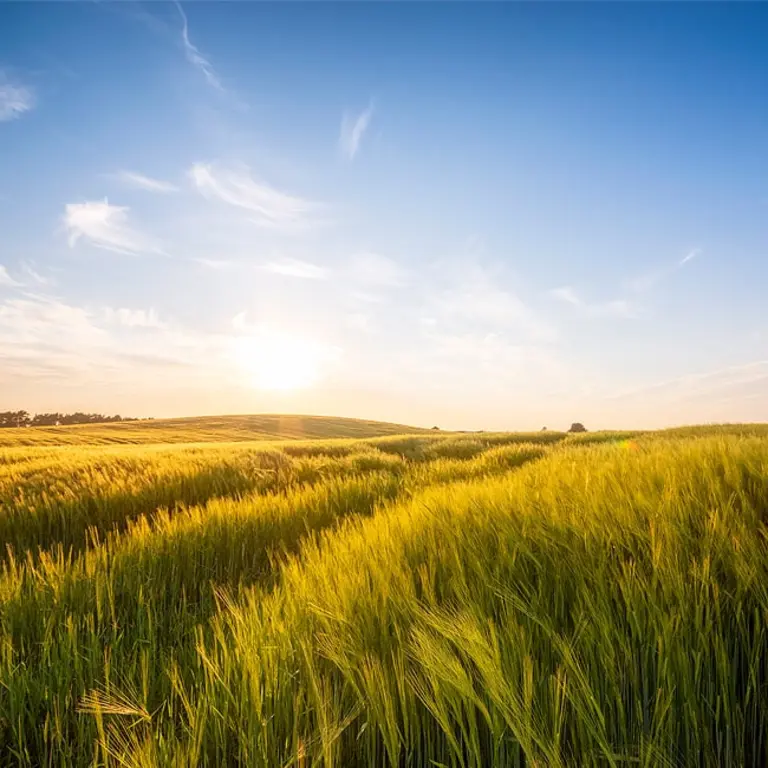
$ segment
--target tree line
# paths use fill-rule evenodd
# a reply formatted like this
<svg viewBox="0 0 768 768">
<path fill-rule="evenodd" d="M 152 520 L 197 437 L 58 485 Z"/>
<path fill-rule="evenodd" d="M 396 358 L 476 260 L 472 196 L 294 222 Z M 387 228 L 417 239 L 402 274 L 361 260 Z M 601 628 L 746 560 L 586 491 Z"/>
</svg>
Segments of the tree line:
<svg viewBox="0 0 768 768">
<path fill-rule="evenodd" d="M 52 413 L 39 413 L 32 415 L 25 410 L 0 412 L 0 428 L 38 426 L 52 426 L 78 424 L 91 424 L 130 421 L 135 421 L 139 419 L 115 415 L 111 416 L 102 414 L 77 412 L 69 414 L 56 412 Z"/>
</svg>

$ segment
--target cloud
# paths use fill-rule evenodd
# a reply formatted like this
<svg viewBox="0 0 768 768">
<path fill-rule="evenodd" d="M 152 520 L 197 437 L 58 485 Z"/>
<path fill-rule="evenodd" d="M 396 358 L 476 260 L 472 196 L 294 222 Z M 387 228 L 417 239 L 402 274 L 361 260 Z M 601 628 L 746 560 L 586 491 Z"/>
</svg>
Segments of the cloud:
<svg viewBox="0 0 768 768">
<path fill-rule="evenodd" d="M 552 342 L 557 336 L 556 330 L 545 321 L 515 293 L 500 286 L 490 273 L 477 263 L 464 268 L 452 275 L 450 285 L 428 293 L 422 315 L 432 318 L 441 326 L 453 327 L 461 332 L 502 331 L 512 331 L 525 337 L 545 342 Z"/>
<path fill-rule="evenodd" d="M 599 316 L 634 318 L 638 316 L 638 310 L 630 301 L 623 299 L 615 299 L 601 304 L 593 305 L 587 309 L 593 314 Z"/>
<path fill-rule="evenodd" d="M 548 348 L 535 344 L 510 342 L 503 333 L 490 332 L 486 333 L 467 332 L 450 334 L 435 332 L 427 336 L 430 347 L 424 357 L 429 359 L 436 372 L 443 370 L 442 375 L 434 376 L 433 381 L 438 386 L 450 388 L 461 381 L 469 392 L 492 389 L 508 392 L 534 387 L 540 395 L 544 385 L 550 386 L 562 378 L 566 368 L 556 359 Z"/>
<path fill-rule="evenodd" d="M 74 247 L 80 239 L 88 240 L 96 247 L 115 252 L 130 255 L 146 253 L 163 254 L 162 248 L 151 238 L 133 229 L 128 223 L 129 208 L 125 207 L 110 205 L 105 197 L 105 201 L 91 201 L 83 203 L 66 204 L 63 220 L 68 233 L 69 247 Z"/>
<path fill-rule="evenodd" d="M 115 309 L 107 307 L 103 310 L 105 319 L 109 322 L 128 328 L 144 328 L 159 329 L 168 328 L 167 324 L 160 321 L 155 310 L 132 309 L 122 308 Z"/>
<path fill-rule="evenodd" d="M 637 309 L 631 302 L 625 299 L 616 299 L 600 303 L 590 303 L 583 300 L 570 285 L 550 290 L 550 296 L 577 309 L 587 315 L 595 317 L 615 317 L 632 318 L 637 317 Z"/>
<path fill-rule="evenodd" d="M 348 313 L 343 320 L 346 327 L 355 331 L 364 332 L 368 332 L 372 329 L 371 318 L 368 314 L 358 312 L 354 313 Z"/>
<path fill-rule="evenodd" d="M 629 389 L 608 396 L 605 400 L 628 400 L 637 399 L 644 402 L 660 399 L 667 401 L 687 401 L 703 398 L 713 401 L 752 391 L 763 396 L 768 404 L 768 360 L 758 360 L 744 364 L 731 366 L 701 373 L 690 374 Z"/>
<path fill-rule="evenodd" d="M 57 378 L 64 384 L 79 387 L 107 382 L 128 386 L 135 392 L 144 387 L 154 393 L 159 388 L 179 389 L 178 368 L 185 367 L 184 385 L 219 386 L 229 373 L 221 367 L 230 338 L 219 335 L 181 329 L 161 321 L 153 310 L 103 308 L 96 310 L 71 305 L 54 296 L 26 293 L 21 297 L 0 302 L 0 379 L 18 384 L 23 378 L 37 384 L 41 378 Z M 167 378 L 157 378 L 167 368 Z"/>
<path fill-rule="evenodd" d="M 9 340 L 19 344 L 26 344 L 37 341 L 49 342 L 52 346 L 76 343 L 93 343 L 103 339 L 103 332 L 93 326 L 90 313 L 86 310 L 68 305 L 54 297 L 26 294 L 21 298 L 10 299 L 0 304 L 0 343 Z"/>
<path fill-rule="evenodd" d="M 22 269 L 27 276 L 35 283 L 39 285 L 49 285 L 53 283 L 53 280 L 49 277 L 43 275 L 36 270 L 33 265 L 26 262 L 22 262 Z"/>
<path fill-rule="evenodd" d="M 408 271 L 391 258 L 373 252 L 365 251 L 354 255 L 349 264 L 349 274 L 354 282 L 368 286 L 387 287 L 395 287 L 404 285 L 408 280 Z"/>
<path fill-rule="evenodd" d="M 339 142 L 339 146 L 343 154 L 350 160 L 354 160 L 360 148 L 361 141 L 367 130 L 373 115 L 373 104 L 371 103 L 366 109 L 356 115 L 346 111 L 343 116 L 340 131 Z"/>
<path fill-rule="evenodd" d="M 201 257 L 194 258 L 195 262 L 207 268 L 218 271 L 223 271 L 240 266 L 240 263 L 236 261 L 228 259 L 213 259 Z"/>
<path fill-rule="evenodd" d="M 168 193 L 178 191 L 178 187 L 171 183 L 164 181 L 151 178 L 139 173 L 127 171 L 122 171 L 117 174 L 117 178 L 124 183 L 129 186 L 153 192 L 164 193 Z"/>
<path fill-rule="evenodd" d="M 327 270 L 314 264 L 302 260 L 289 258 L 285 258 L 277 261 L 272 261 L 260 267 L 264 270 L 276 274 L 305 279 L 324 280 L 327 276 Z"/>
<path fill-rule="evenodd" d="M 697 248 L 693 248 L 679 263 L 679 267 L 684 265 L 698 256 L 701 252 L 701 250 Z"/>
<path fill-rule="evenodd" d="M 574 290 L 569 286 L 564 286 L 550 291 L 551 296 L 561 301 L 572 305 L 578 307 L 582 305 L 582 301 L 576 294 Z"/>
<path fill-rule="evenodd" d="M 0 265 L 0 286 L 13 287 L 20 287 L 21 283 L 13 279 L 8 272 L 5 266 Z"/>
<path fill-rule="evenodd" d="M 435 318 L 439 324 L 420 323 L 421 329 L 410 328 L 410 343 L 381 337 L 381 331 L 398 320 L 389 317 L 385 325 L 372 327 L 371 332 L 376 335 L 361 351 L 371 350 L 362 365 L 358 364 L 346 374 L 360 386 L 372 387 L 391 394 L 396 392 L 408 397 L 418 390 L 432 407 L 440 403 L 450 409 L 461 407 L 462 398 L 475 403 L 492 397 L 497 406 L 500 402 L 513 411 L 525 408 L 529 397 L 539 401 L 568 380 L 570 371 L 557 359 L 553 348 L 534 339 L 520 338 L 514 329 L 492 330 L 466 324 L 445 328 L 441 318 Z M 386 355 L 382 355 L 382 345 L 386 345 Z"/>
<path fill-rule="evenodd" d="M 297 225 L 316 205 L 301 198 L 278 191 L 265 183 L 254 180 L 247 171 L 238 171 L 231 169 L 221 169 L 211 164 L 195 163 L 189 171 L 189 176 L 199 192 L 208 199 L 216 199 L 255 214 L 254 222 L 264 225 L 274 226 Z"/>
<path fill-rule="evenodd" d="M 550 296 L 573 307 L 586 315 L 596 317 L 611 317 L 636 318 L 642 313 L 638 303 L 638 297 L 648 291 L 700 255 L 701 250 L 697 248 L 690 250 L 681 260 L 628 282 L 627 291 L 633 298 L 621 298 L 599 303 L 590 303 L 581 298 L 572 286 L 563 286 L 549 291 Z"/>
<path fill-rule="evenodd" d="M 183 24 L 182 29 L 182 42 L 187 60 L 194 66 L 202 72 L 206 80 L 212 87 L 221 92 L 225 91 L 211 63 L 190 40 L 189 36 L 188 23 L 186 15 L 180 3 L 176 2 L 176 6 L 182 19 Z"/>
<path fill-rule="evenodd" d="M 681 269 L 687 264 L 702 254 L 702 250 L 698 248 L 693 248 L 684 257 L 673 263 L 662 267 L 632 280 L 628 284 L 629 290 L 635 293 L 643 293 L 648 291 Z"/>
<path fill-rule="evenodd" d="M 0 69 L 0 122 L 7 122 L 17 119 L 27 112 L 33 109 L 36 103 L 36 98 L 33 90 L 29 87 L 11 80 L 9 76 Z"/>
</svg>

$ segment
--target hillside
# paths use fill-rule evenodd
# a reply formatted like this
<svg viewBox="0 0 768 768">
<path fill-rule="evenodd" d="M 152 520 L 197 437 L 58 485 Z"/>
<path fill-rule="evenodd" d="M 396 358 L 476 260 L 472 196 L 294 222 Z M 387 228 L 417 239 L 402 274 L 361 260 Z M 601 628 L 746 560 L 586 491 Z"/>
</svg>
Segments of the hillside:
<svg viewBox="0 0 768 768">
<path fill-rule="evenodd" d="M 55 427 L 11 428 L 0 430 L 0 447 L 62 445 L 81 445 L 219 442 L 262 440 L 354 438 L 363 439 L 390 435 L 423 433 L 429 430 L 393 423 L 338 417 L 268 414 L 257 415 L 213 416 Z"/>
</svg>

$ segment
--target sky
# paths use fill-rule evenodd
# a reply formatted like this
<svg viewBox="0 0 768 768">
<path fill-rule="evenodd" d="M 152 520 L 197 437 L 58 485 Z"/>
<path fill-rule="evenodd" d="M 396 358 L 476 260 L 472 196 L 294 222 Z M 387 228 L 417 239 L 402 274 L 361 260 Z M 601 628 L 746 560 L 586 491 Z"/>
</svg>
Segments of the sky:
<svg viewBox="0 0 768 768">
<path fill-rule="evenodd" d="M 231 413 L 284 412 L 350 416 L 456 429 L 557 429 L 579 420 L 589 428 L 651 428 L 677 424 L 768 420 L 768 46 L 768 4 L 179 3 L 0 3 L 0 410 L 93 411 L 155 417 Z"/>
</svg>

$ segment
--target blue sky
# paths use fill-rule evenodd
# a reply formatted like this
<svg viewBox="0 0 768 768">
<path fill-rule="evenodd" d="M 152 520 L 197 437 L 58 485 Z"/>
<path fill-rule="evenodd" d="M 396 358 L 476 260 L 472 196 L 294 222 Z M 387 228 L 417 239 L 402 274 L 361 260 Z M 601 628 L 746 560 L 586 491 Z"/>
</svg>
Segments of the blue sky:
<svg viewBox="0 0 768 768">
<path fill-rule="evenodd" d="M 757 4 L 169 4 L 0 4 L 0 408 L 94 410 L 156 416 L 273 411 L 338 414 L 457 428 L 556 428 L 580 419 L 590 427 L 651 427 L 679 423 L 768 419 L 768 6 Z"/>
</svg>

